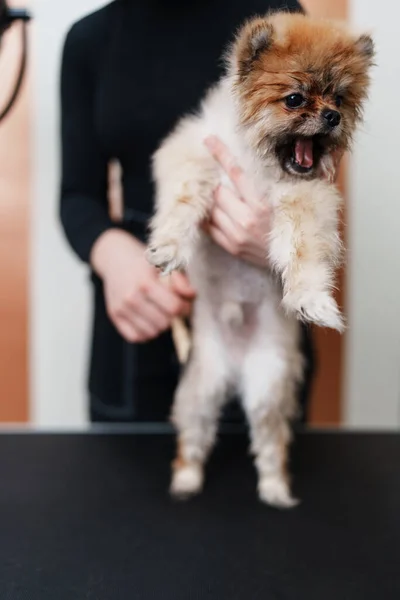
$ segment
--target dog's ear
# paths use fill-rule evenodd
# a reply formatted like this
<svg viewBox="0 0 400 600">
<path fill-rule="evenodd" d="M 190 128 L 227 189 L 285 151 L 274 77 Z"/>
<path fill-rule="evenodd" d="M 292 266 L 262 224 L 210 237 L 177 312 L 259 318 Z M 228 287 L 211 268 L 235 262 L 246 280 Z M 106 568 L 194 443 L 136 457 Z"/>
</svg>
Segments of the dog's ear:
<svg viewBox="0 0 400 600">
<path fill-rule="evenodd" d="M 357 51 L 358 51 L 371 65 L 375 55 L 375 51 L 374 42 L 372 38 L 369 34 L 363 34 L 356 40 L 355 45 Z"/>
<path fill-rule="evenodd" d="M 234 52 L 237 65 L 240 75 L 247 75 L 254 63 L 259 57 L 263 53 L 269 50 L 273 44 L 274 38 L 274 29 L 272 23 L 266 18 L 258 18 L 250 21 L 243 26 L 239 32 L 236 41 Z"/>
<path fill-rule="evenodd" d="M 249 60 L 255 60 L 261 52 L 268 50 L 273 41 L 273 29 L 272 24 L 267 21 L 259 23 L 255 23 L 247 34 L 247 54 L 246 58 Z"/>
</svg>

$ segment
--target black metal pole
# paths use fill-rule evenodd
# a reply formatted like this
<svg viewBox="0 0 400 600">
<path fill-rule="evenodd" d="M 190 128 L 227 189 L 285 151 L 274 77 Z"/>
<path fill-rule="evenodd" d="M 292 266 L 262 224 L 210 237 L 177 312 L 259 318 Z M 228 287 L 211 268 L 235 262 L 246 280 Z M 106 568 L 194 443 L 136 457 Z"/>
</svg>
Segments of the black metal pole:
<svg viewBox="0 0 400 600">
<path fill-rule="evenodd" d="M 0 3 L 0 45 L 3 33 L 16 21 L 22 21 L 22 47 L 20 64 L 13 90 L 8 101 L 2 109 L 0 109 L 0 122 L 6 117 L 14 105 L 20 92 L 26 70 L 27 58 L 27 24 L 32 18 L 30 13 L 25 9 L 10 9 L 7 5 L 4 1 Z"/>
</svg>

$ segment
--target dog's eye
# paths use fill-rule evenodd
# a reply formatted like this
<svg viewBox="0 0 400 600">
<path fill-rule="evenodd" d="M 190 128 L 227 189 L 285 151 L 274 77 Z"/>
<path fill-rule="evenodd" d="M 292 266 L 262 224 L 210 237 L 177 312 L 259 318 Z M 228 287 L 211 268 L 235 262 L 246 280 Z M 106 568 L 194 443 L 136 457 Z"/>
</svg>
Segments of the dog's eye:
<svg viewBox="0 0 400 600">
<path fill-rule="evenodd" d="M 295 94 L 291 94 L 285 98 L 285 102 L 288 108 L 297 108 L 303 105 L 305 101 L 305 97 L 298 93 L 293 93 Z"/>
<path fill-rule="evenodd" d="M 338 108 L 342 105 L 343 101 L 343 97 L 340 95 L 336 95 L 335 98 L 335 104 Z"/>
</svg>

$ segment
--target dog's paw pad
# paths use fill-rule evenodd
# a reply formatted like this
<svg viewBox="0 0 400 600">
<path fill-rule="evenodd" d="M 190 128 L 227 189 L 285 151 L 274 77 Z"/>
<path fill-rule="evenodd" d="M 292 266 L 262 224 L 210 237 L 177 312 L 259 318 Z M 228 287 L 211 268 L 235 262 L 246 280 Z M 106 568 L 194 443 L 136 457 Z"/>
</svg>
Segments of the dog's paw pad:
<svg viewBox="0 0 400 600">
<path fill-rule="evenodd" d="M 161 270 L 163 274 L 168 274 L 174 270 L 179 269 L 185 266 L 185 261 L 179 250 L 178 244 L 171 242 L 164 244 L 155 243 L 150 245 L 146 252 L 146 258 L 150 263 Z"/>
<path fill-rule="evenodd" d="M 188 465 L 174 470 L 170 490 L 171 495 L 175 498 L 180 499 L 187 499 L 201 491 L 203 484 L 203 469 L 197 465 Z"/>
<path fill-rule="evenodd" d="M 268 477 L 260 480 L 258 486 L 258 491 L 260 500 L 273 507 L 283 509 L 288 509 L 293 508 L 299 504 L 299 500 L 292 496 L 288 485 L 284 480 L 276 477 Z"/>
</svg>

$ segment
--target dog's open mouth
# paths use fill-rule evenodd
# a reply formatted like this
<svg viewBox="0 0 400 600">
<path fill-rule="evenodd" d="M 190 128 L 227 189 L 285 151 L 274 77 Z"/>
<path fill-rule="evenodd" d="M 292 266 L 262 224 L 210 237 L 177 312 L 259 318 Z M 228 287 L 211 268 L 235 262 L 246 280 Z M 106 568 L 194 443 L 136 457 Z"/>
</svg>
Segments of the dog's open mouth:
<svg viewBox="0 0 400 600">
<path fill-rule="evenodd" d="M 314 143 L 312 138 L 296 138 L 293 145 L 292 162 L 292 166 L 296 169 L 300 169 L 301 172 L 307 172 L 311 170 L 313 166 L 314 162 Z"/>
<path fill-rule="evenodd" d="M 303 175 L 311 175 L 318 166 L 322 156 L 325 152 L 328 140 L 326 136 L 318 135 L 310 137 L 293 137 L 287 140 L 277 148 L 277 152 L 284 170 L 292 174 Z"/>
</svg>

